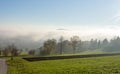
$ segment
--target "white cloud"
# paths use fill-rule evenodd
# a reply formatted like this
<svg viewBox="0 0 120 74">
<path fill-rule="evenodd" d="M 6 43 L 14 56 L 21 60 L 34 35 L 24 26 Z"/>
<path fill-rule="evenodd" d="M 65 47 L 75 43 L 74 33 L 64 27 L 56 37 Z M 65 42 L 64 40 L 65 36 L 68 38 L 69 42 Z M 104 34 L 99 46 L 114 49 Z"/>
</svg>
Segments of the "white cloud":
<svg viewBox="0 0 120 74">
<path fill-rule="evenodd" d="M 117 13 L 113 15 L 112 19 L 112 23 L 115 24 L 120 24 L 120 11 L 117 12 Z"/>
<path fill-rule="evenodd" d="M 0 36 L 14 37 L 23 36 L 31 36 L 35 41 L 36 39 L 36 41 L 40 39 L 45 40 L 51 38 L 60 38 L 58 37 L 63 36 L 67 39 L 69 39 L 71 36 L 76 35 L 81 36 L 79 37 L 83 40 L 88 40 L 92 38 L 99 38 L 97 39 L 109 38 L 109 39 L 114 37 L 115 36 L 120 36 L 120 26 L 71 26 L 67 27 L 71 30 L 68 31 L 64 30 L 56 30 L 56 28 L 55 27 L 51 28 L 53 27 L 47 27 L 43 26 L 45 27 L 37 26 L 0 26 Z"/>
</svg>

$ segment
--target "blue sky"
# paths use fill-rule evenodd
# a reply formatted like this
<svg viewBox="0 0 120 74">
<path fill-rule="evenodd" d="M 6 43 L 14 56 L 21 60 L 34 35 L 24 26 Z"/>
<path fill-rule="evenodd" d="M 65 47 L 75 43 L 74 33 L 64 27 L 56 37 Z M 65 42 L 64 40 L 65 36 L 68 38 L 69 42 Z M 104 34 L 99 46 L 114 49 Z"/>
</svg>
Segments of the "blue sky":
<svg viewBox="0 0 120 74">
<path fill-rule="evenodd" d="M 113 16 L 119 12 L 120 6 L 120 1 L 118 0 L 0 0 L 0 19 L 1 25 L 7 24 L 8 25 L 13 25 L 11 24 L 17 25 L 18 23 L 21 25 L 30 25 L 28 24 L 35 25 L 45 25 L 47 26 L 51 24 L 56 26 L 60 24 L 63 25 L 75 24 L 80 25 L 107 25 L 111 23 L 110 20 Z"/>
<path fill-rule="evenodd" d="M 29 27 L 29 26 L 39 27 L 39 29 L 44 29 L 46 30 L 51 28 L 54 29 L 62 28 L 73 29 L 80 29 L 77 27 L 85 26 L 90 27 L 99 26 L 115 26 L 113 25 L 119 26 L 120 17 L 120 0 L 0 0 L 0 26 L 8 27 L 9 29 L 9 26 L 15 27 L 14 29 L 16 29 L 16 27 L 15 26 Z M 31 27 L 30 28 L 31 31 Z M 113 28 L 115 27 L 111 27 Z M 24 31 L 26 31 L 25 29 Z"/>
</svg>

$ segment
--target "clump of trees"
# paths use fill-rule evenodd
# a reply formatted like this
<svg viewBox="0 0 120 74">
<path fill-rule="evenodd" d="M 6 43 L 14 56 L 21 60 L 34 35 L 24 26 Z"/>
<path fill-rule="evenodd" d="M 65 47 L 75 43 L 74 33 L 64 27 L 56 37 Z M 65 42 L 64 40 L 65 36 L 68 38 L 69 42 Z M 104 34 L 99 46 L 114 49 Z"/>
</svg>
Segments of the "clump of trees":
<svg viewBox="0 0 120 74">
<path fill-rule="evenodd" d="M 14 57 L 20 55 L 20 53 L 23 51 L 19 49 L 13 44 L 12 45 L 8 45 L 3 51 L 3 55 L 5 56 L 9 56 L 10 55 L 11 56 L 11 60 L 13 60 Z"/>
<path fill-rule="evenodd" d="M 115 51 L 120 51 L 120 38 L 119 37 L 116 37 L 116 38 L 110 40 L 109 42 L 107 40 L 104 42 L 105 45 L 104 45 L 103 51 L 107 51 L 107 52 L 115 52 Z M 106 46 L 105 46 L 106 45 Z"/>
<path fill-rule="evenodd" d="M 77 45 L 79 41 L 79 37 L 77 36 L 75 36 L 71 37 L 71 41 L 66 40 L 65 41 L 63 36 L 61 36 L 59 40 L 59 42 L 56 41 L 58 40 L 52 39 L 48 39 L 48 40 L 44 42 L 43 47 L 40 48 L 40 54 L 43 55 L 57 54 L 62 54 L 64 52 L 68 52 L 64 50 L 67 49 L 68 49 L 69 52 L 69 49 L 72 49 L 74 54 L 77 48 Z"/>
<path fill-rule="evenodd" d="M 50 39 L 46 41 L 45 41 L 43 45 L 42 50 L 39 52 L 43 55 L 47 55 L 54 54 L 56 53 L 55 48 L 56 50 L 56 40 L 54 39 Z"/>
<path fill-rule="evenodd" d="M 33 55 L 34 57 L 35 53 L 35 50 L 33 49 L 31 50 L 29 50 L 28 53 L 29 55 Z"/>
<path fill-rule="evenodd" d="M 8 50 L 10 49 L 5 48 L 3 51 L 3 55 L 6 56 L 8 56 L 10 51 Z"/>
<path fill-rule="evenodd" d="M 85 51 L 89 51 L 98 50 L 106 52 L 120 51 L 120 39 L 119 37 L 115 37 L 114 39 L 109 40 L 106 38 L 102 40 L 94 39 L 89 40 L 91 41 L 84 41 L 80 40 L 79 36 L 74 36 L 69 39 L 71 40 L 65 40 L 64 37 L 61 36 L 59 40 L 58 41 L 54 39 L 50 39 L 44 42 L 43 46 L 38 50 L 40 50 L 40 54 L 43 55 L 57 54 L 70 53 L 74 53 L 72 54 L 79 53 Z"/>
<path fill-rule="evenodd" d="M 44 40 L 43 46 L 41 46 L 38 50 L 40 51 L 39 54 L 40 55 L 50 55 L 57 54 L 61 54 L 74 53 L 72 54 L 79 53 L 85 51 L 91 51 L 98 50 L 106 52 L 111 52 L 116 51 L 114 52 L 120 51 L 120 37 L 116 37 L 110 40 L 109 40 L 106 38 L 102 40 L 94 39 L 92 39 L 88 41 L 84 41 L 80 40 L 79 36 L 74 36 L 69 39 L 71 40 L 66 40 L 62 35 L 58 40 L 58 41 L 55 39 L 49 39 L 45 41 Z M 7 56 L 11 56 L 11 58 L 12 60 L 14 56 L 16 56 L 21 55 L 19 54 L 23 51 L 19 49 L 13 44 L 11 45 L 9 45 L 3 49 L 0 49 L 0 55 L 3 54 L 1 55 Z M 33 49 L 31 50 L 26 49 L 26 51 L 27 51 L 29 55 L 35 55 L 37 50 Z"/>
<path fill-rule="evenodd" d="M 78 41 L 79 41 L 79 37 L 78 36 L 74 36 L 72 37 L 71 38 L 71 44 L 73 48 L 73 54 L 75 54 L 76 49 Z"/>
</svg>

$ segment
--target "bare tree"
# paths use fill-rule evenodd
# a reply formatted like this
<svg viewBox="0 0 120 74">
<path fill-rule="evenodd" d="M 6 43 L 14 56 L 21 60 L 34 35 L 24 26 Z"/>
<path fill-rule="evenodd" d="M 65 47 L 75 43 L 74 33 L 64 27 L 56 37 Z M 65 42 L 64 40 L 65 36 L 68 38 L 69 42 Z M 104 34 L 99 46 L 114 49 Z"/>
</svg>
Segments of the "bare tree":
<svg viewBox="0 0 120 74">
<path fill-rule="evenodd" d="M 76 46 L 79 40 L 79 37 L 78 36 L 74 36 L 72 37 L 71 38 L 71 43 L 73 48 L 73 52 L 74 54 L 76 50 Z"/>
<path fill-rule="evenodd" d="M 8 56 L 9 54 L 9 50 L 6 48 L 2 51 L 4 56 Z"/>
<path fill-rule="evenodd" d="M 13 43 L 12 45 L 8 45 L 5 49 L 3 53 L 5 56 L 8 56 L 9 52 L 11 55 L 11 59 L 12 61 L 14 57 L 19 55 L 22 51 L 23 50 L 19 50 Z"/>
<path fill-rule="evenodd" d="M 63 41 L 64 39 L 62 35 L 59 40 L 60 44 L 60 54 L 62 54 L 63 50 Z"/>
</svg>

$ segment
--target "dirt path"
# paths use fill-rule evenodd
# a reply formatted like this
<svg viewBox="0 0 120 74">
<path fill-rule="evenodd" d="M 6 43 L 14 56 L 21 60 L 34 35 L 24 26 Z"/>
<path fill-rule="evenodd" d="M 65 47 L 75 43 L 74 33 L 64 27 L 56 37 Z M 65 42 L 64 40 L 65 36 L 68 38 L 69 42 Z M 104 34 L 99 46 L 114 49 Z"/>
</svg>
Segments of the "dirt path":
<svg viewBox="0 0 120 74">
<path fill-rule="evenodd" d="M 7 74 L 7 65 L 5 61 L 5 59 L 0 59 L 0 74 Z"/>
</svg>

